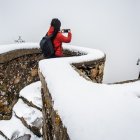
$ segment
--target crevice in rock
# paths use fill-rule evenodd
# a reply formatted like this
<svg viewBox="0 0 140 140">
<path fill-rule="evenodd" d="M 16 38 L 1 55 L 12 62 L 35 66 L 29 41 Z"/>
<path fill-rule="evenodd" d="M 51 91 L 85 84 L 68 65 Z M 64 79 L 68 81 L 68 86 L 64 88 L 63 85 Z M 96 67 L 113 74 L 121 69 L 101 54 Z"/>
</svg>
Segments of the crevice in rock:
<svg viewBox="0 0 140 140">
<path fill-rule="evenodd" d="M 29 101 L 25 98 L 21 96 L 18 98 L 21 98 L 25 104 L 26 104 L 31 107 L 35 108 L 41 111 L 42 113 L 42 109 L 39 107 L 35 105 L 30 101 Z"/>
</svg>

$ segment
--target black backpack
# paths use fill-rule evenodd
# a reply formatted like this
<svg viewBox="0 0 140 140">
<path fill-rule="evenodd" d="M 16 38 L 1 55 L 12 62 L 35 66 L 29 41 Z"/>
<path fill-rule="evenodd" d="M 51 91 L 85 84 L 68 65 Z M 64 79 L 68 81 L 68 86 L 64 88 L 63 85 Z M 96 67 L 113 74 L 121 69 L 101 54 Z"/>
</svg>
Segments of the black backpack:
<svg viewBox="0 0 140 140">
<path fill-rule="evenodd" d="M 43 37 L 40 42 L 40 48 L 42 52 L 45 57 L 50 58 L 53 56 L 54 56 L 55 50 L 54 52 L 54 48 L 51 38 L 54 36 L 52 35 L 49 36 L 47 35 Z"/>
</svg>

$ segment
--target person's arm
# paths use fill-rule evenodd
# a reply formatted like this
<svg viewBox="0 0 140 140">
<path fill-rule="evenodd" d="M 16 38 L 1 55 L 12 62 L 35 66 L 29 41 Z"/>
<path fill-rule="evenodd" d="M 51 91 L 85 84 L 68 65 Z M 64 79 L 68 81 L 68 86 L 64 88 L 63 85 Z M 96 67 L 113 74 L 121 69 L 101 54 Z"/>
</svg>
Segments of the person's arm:
<svg viewBox="0 0 140 140">
<path fill-rule="evenodd" d="M 71 40 L 72 36 L 71 32 L 68 32 L 68 36 L 67 37 L 65 36 L 61 33 L 60 36 L 60 41 L 65 43 L 69 43 Z"/>
</svg>

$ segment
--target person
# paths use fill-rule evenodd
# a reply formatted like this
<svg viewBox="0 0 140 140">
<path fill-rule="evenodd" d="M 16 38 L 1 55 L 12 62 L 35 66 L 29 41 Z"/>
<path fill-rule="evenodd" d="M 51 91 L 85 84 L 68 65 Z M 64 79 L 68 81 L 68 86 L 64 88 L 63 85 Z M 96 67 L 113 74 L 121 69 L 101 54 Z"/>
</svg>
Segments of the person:
<svg viewBox="0 0 140 140">
<path fill-rule="evenodd" d="M 137 64 L 139 67 L 139 72 L 138 79 L 140 79 L 140 57 L 139 59 L 138 57 Z"/>
<path fill-rule="evenodd" d="M 52 41 L 54 48 L 55 53 L 54 56 L 51 57 L 61 57 L 63 56 L 63 52 L 62 43 L 65 42 L 63 43 L 67 43 L 71 42 L 72 34 L 70 29 L 69 28 L 67 36 L 64 36 L 62 32 L 64 31 L 64 29 L 61 31 L 60 32 L 61 23 L 59 19 L 55 18 L 53 19 L 52 19 L 49 30 L 48 31 L 46 35 L 51 36 L 49 35 L 53 35 L 52 37 Z"/>
</svg>

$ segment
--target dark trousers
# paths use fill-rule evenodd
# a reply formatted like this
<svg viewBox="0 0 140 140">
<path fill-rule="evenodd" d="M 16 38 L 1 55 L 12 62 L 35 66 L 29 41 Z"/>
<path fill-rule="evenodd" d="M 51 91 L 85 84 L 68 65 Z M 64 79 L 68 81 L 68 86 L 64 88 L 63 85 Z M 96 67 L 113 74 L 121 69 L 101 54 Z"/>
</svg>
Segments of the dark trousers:
<svg viewBox="0 0 140 140">
<path fill-rule="evenodd" d="M 62 56 L 57 56 L 54 54 L 49 57 L 45 57 L 44 55 L 44 57 L 48 59 L 55 58 L 60 58 Z"/>
</svg>

